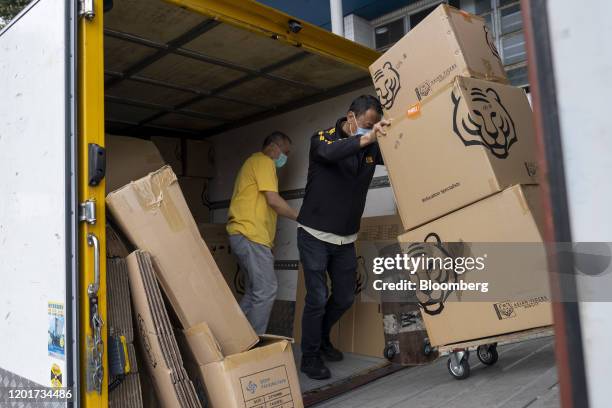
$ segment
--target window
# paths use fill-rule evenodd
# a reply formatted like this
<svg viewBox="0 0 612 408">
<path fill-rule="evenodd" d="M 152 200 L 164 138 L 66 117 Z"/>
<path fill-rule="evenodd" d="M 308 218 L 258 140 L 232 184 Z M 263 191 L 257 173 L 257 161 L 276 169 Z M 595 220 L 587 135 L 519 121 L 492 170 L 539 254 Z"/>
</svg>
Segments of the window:
<svg viewBox="0 0 612 408">
<path fill-rule="evenodd" d="M 375 46 L 377 50 L 384 50 L 388 48 L 396 42 L 403 37 L 406 32 L 406 22 L 404 17 L 398 19 L 388 23 L 379 26 L 374 29 L 375 39 Z"/>
<path fill-rule="evenodd" d="M 502 60 L 511 83 L 516 86 L 526 87 L 528 85 L 526 61 L 527 59 L 522 19 L 519 0 L 462 0 L 462 5 L 472 5 L 472 11 L 481 16 L 485 19 L 497 44 Z"/>
</svg>

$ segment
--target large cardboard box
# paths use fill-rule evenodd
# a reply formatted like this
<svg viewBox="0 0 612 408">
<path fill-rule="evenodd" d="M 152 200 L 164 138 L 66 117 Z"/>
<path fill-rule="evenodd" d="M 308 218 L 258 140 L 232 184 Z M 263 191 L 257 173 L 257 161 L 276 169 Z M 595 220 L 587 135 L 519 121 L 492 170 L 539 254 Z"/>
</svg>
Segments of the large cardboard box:
<svg viewBox="0 0 612 408">
<path fill-rule="evenodd" d="M 214 147 L 211 142 L 203 140 L 195 140 L 189 139 L 186 141 L 185 160 L 185 176 L 196 177 L 210 178 L 215 176 L 215 166 Z"/>
<path fill-rule="evenodd" d="M 302 321 L 306 292 L 304 276 L 304 272 L 301 263 L 300 263 L 298 271 L 298 276 L 296 289 L 296 293 L 293 326 L 293 337 L 298 343 L 301 342 L 302 328 Z M 339 341 L 339 325 L 337 324 L 331 328 L 330 339 L 334 345 L 337 345 Z M 327 283 L 328 285 L 328 289 L 330 289 L 331 283 L 328 277 Z"/>
<path fill-rule="evenodd" d="M 465 77 L 457 77 L 454 83 L 426 102 L 412 117 L 405 116 L 393 122 L 386 136 L 379 138 L 379 143 L 389 174 L 401 218 L 405 229 L 411 229 L 430 221 L 515 184 L 537 183 L 534 128 L 531 109 L 523 89 Z"/>
<path fill-rule="evenodd" d="M 404 234 L 398 238 L 403 250 L 414 256 L 420 256 L 416 246 L 408 244 L 429 242 L 427 255 L 454 258 L 467 256 L 484 258 L 484 269 L 470 271 L 459 275 L 453 270 L 441 270 L 435 267 L 423 276 L 420 269 L 413 277 L 428 278 L 434 281 L 449 282 L 456 281 L 488 283 L 488 290 L 486 294 L 476 291 L 437 291 L 429 293 L 427 299 L 419 298 L 422 303 L 428 303 L 422 314 L 432 346 L 436 346 L 523 330 L 552 324 L 546 254 L 539 227 L 543 222 L 538 187 L 517 185 Z"/>
<path fill-rule="evenodd" d="M 106 172 L 105 179 L 107 192 L 113 191 L 127 184 L 131 181 L 136 180 L 162 167 L 165 163 L 160 153 L 154 144 L 150 141 L 133 137 L 111 135 L 107 134 L 105 138 L 106 158 Z"/>
<path fill-rule="evenodd" d="M 428 16 L 370 66 L 370 71 L 376 91 L 383 106 L 386 118 L 393 118 L 403 115 L 410 106 L 433 96 L 459 75 L 480 78 L 492 81 L 507 83 L 506 75 L 493 39 L 483 19 L 447 5 L 441 5 Z"/>
<path fill-rule="evenodd" d="M 187 177 L 179 177 L 178 180 L 181 190 L 189 208 L 196 222 L 199 223 L 208 222 L 210 218 L 210 209 L 205 205 L 203 196 L 205 193 L 208 186 L 208 180 L 203 178 Z"/>
<path fill-rule="evenodd" d="M 204 385 L 208 402 L 212 408 L 255 408 L 259 407 L 290 408 L 302 408 L 303 406 L 299 380 L 291 347 L 291 339 L 267 335 L 263 336 L 258 346 L 248 351 L 230 356 L 223 356 L 206 324 L 200 324 L 183 333 L 193 366 L 197 364 L 198 368 L 194 374 Z"/>
<path fill-rule="evenodd" d="M 175 137 L 156 136 L 152 136 L 150 140 L 154 143 L 166 163 L 171 166 L 173 171 L 177 176 L 181 176 L 183 173 L 183 164 L 182 143 L 181 138 Z"/>
<path fill-rule="evenodd" d="M 214 223 L 199 223 L 198 226 L 200 232 L 221 272 L 235 297 L 238 301 L 244 295 L 245 285 L 245 273 L 239 266 L 237 259 L 233 253 L 230 246 L 228 234 L 226 230 L 226 224 Z"/>
<path fill-rule="evenodd" d="M 379 294 L 370 289 L 375 276 L 372 271 L 372 261 L 374 257 L 379 256 L 380 251 L 389 246 L 397 246 L 397 237 L 402 230 L 401 220 L 397 214 L 393 215 L 362 218 L 358 239 L 355 244 L 358 264 L 357 277 L 357 287 L 354 304 L 342 317 L 338 323 L 338 340 L 337 347 L 342 351 L 375 357 L 383 357 L 385 342 L 383 327 L 383 317 Z"/>
<path fill-rule="evenodd" d="M 208 323 L 220 344 L 224 354 L 228 355 L 247 350 L 258 342 L 258 338 L 238 305 L 201 236 L 181 192 L 176 177 L 168 165 L 161 169 L 109 194 L 106 201 L 109 208 L 127 238 L 139 248 L 151 253 L 156 266 L 160 283 L 183 327 L 188 328 L 203 321 Z"/>
</svg>

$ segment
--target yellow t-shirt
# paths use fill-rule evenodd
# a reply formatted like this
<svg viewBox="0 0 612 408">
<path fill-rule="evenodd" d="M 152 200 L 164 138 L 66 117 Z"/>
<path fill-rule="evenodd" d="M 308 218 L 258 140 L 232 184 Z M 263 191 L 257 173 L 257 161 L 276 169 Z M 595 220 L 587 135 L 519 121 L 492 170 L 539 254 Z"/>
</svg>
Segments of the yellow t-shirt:
<svg viewBox="0 0 612 408">
<path fill-rule="evenodd" d="M 241 234 L 250 240 L 267 246 L 271 248 L 275 238 L 277 214 L 268 204 L 264 192 L 267 191 L 278 192 L 278 181 L 274 161 L 263 153 L 259 152 L 254 154 L 246 160 L 239 172 L 236 180 L 228 214 L 227 230 L 230 235 Z"/>
</svg>

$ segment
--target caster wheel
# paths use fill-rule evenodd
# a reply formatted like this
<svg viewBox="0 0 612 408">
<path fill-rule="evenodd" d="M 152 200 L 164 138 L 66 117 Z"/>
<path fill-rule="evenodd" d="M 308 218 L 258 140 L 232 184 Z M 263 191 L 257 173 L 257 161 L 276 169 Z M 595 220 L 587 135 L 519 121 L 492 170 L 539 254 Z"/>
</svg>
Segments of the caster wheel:
<svg viewBox="0 0 612 408">
<path fill-rule="evenodd" d="M 495 364 L 498 360 L 498 353 L 496 349 L 496 345 L 482 345 L 477 348 L 477 354 L 478 358 L 483 364 L 487 365 L 491 365 Z"/>
<path fill-rule="evenodd" d="M 429 340 L 426 339 L 425 341 L 424 348 L 424 352 L 425 356 L 429 356 L 433 352 L 433 348 L 432 348 L 430 343 Z"/>
<path fill-rule="evenodd" d="M 470 367 L 469 362 L 467 358 L 463 358 L 460 363 L 458 367 L 454 368 L 452 364 L 450 357 L 447 361 L 447 367 L 449 372 L 455 379 L 460 380 L 468 378 L 470 374 Z"/>
<path fill-rule="evenodd" d="M 385 358 L 389 360 L 391 360 L 395 357 L 396 353 L 395 347 L 392 345 L 386 345 L 383 353 Z"/>
</svg>

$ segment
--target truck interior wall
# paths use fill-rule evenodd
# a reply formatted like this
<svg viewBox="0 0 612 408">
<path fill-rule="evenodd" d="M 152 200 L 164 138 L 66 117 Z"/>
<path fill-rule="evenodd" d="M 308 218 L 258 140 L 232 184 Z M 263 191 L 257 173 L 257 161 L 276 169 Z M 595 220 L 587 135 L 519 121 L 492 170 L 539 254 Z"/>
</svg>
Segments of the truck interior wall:
<svg viewBox="0 0 612 408">
<path fill-rule="evenodd" d="M 275 130 L 279 130 L 287 134 L 293 141 L 287 165 L 278 171 L 279 185 L 279 192 L 304 189 L 308 170 L 308 157 L 310 138 L 314 132 L 333 126 L 338 118 L 345 115 L 352 100 L 362 94 L 376 94 L 372 88 L 367 87 L 283 114 L 217 135 L 211 138 L 215 149 L 216 175 L 210 182 L 208 194 L 211 202 L 227 202 L 231 197 L 235 178 L 242 164 L 252 153 L 261 149 L 261 144 L 266 135 Z M 299 259 L 296 239 L 296 222 L 279 217 L 274 251 L 276 260 L 296 261 Z M 396 208 L 391 187 L 372 188 L 368 194 L 364 217 L 395 214 Z M 297 270 L 277 270 L 279 281 L 279 291 L 277 300 L 294 301 L 297 282 Z M 212 211 L 211 222 L 222 223 L 227 222 L 227 204 L 223 207 Z M 302 201 L 302 197 L 288 200 L 291 207 L 300 208 Z M 386 168 L 378 165 L 374 177 L 387 176 Z"/>
</svg>

